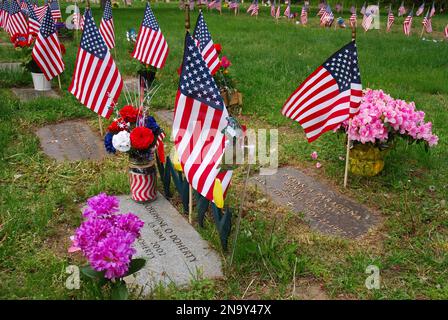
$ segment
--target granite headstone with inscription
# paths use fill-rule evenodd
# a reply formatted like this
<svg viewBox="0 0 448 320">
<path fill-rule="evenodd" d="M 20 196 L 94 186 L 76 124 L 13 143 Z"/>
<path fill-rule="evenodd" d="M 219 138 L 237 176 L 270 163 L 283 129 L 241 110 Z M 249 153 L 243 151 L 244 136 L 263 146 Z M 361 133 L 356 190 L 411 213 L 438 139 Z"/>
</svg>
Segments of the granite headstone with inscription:
<svg viewBox="0 0 448 320">
<path fill-rule="evenodd" d="M 220 257 L 176 209 L 159 193 L 156 201 L 146 204 L 138 204 L 131 200 L 129 196 L 120 196 L 120 212 L 133 212 L 145 222 L 140 237 L 135 246 L 137 251 L 135 257 L 142 257 L 146 259 L 146 266 L 137 273 L 126 278 L 128 285 L 142 289 L 144 294 L 149 293 L 157 284 L 166 285 L 172 282 L 179 286 L 188 285 L 192 279 L 205 278 L 214 279 L 223 277 Z"/>
<path fill-rule="evenodd" d="M 364 206 L 337 192 L 331 188 L 319 182 L 313 178 L 292 167 L 283 167 L 278 169 L 276 174 L 264 176 L 258 175 L 250 178 L 251 183 L 259 186 L 262 191 L 266 191 L 273 200 L 278 204 L 287 206 L 294 211 L 303 213 L 311 228 L 320 232 L 327 234 L 350 238 L 356 238 L 366 233 L 380 222 L 379 216 Z"/>
</svg>

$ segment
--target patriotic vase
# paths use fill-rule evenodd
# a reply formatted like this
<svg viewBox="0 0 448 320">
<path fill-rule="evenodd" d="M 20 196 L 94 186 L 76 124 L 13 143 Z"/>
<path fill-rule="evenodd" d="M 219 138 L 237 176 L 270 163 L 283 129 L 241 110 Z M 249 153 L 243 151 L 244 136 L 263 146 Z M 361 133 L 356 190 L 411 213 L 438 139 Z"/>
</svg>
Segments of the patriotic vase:
<svg viewBox="0 0 448 320">
<path fill-rule="evenodd" d="M 151 202 L 155 200 L 157 196 L 156 187 L 156 183 L 157 177 L 155 165 L 154 150 L 150 150 L 149 159 L 145 156 L 146 160 L 139 158 L 130 158 L 129 174 L 131 197 L 135 202 L 140 203 L 144 203 Z"/>
<path fill-rule="evenodd" d="M 389 149 L 385 149 L 381 150 L 377 147 L 371 144 L 357 144 L 350 150 L 349 165 L 349 169 L 352 174 L 360 176 L 369 177 L 375 176 L 380 173 L 383 169 L 385 164 L 384 159 L 385 155 L 387 154 Z"/>
</svg>

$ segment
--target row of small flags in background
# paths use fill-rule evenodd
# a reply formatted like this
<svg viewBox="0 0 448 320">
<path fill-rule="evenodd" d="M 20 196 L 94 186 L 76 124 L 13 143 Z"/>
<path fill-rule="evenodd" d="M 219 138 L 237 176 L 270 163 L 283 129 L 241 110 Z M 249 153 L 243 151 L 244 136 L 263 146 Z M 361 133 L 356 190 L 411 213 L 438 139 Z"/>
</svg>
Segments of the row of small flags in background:
<svg viewBox="0 0 448 320">
<path fill-rule="evenodd" d="M 218 169 L 224 153 L 226 143 L 225 130 L 228 123 L 228 112 L 212 75 L 219 68 L 220 60 L 201 11 L 192 37 L 187 31 L 179 85 L 176 97 L 172 133 L 176 150 L 186 179 L 192 187 L 209 200 L 213 200 L 213 191 L 216 183 L 221 184 L 224 195 L 230 183 L 232 171 Z M 282 109 L 283 115 L 300 123 L 304 129 L 309 142 L 313 141 L 325 132 L 332 129 L 357 113 L 362 95 L 361 77 L 358 65 L 358 55 L 355 41 L 351 41 L 328 59 L 311 74 L 288 98 Z M 107 0 L 100 27 L 96 27 L 90 8 L 86 8 L 84 15 L 77 18 L 83 31 L 76 59 L 74 73 L 68 90 L 84 105 L 105 118 L 110 117 L 123 88 L 123 80 L 110 52 L 115 45 L 114 27 L 110 0 Z M 16 0 L 2 2 L 2 11 L 0 15 L 0 26 L 11 34 L 16 30 L 27 34 L 29 30 L 39 31 L 32 52 L 34 58 L 49 80 L 62 73 L 65 67 L 62 58 L 61 49 L 54 22 L 61 18 L 54 11 L 60 8 L 50 4 L 55 2 L 45 3 L 42 16 L 37 16 L 38 4 L 27 2 L 26 10 L 21 10 Z M 159 69 L 164 68 L 169 48 L 148 2 L 132 56 L 141 62 Z M 326 25 L 335 18 L 327 4 L 318 11 L 322 22 Z M 253 2 L 248 13 L 258 15 L 258 2 Z M 308 9 L 302 9 L 300 21 L 308 21 Z M 356 22 L 356 10 L 352 10 L 351 24 Z M 274 7 L 270 14 L 279 17 L 280 11 Z M 290 14 L 290 9 L 288 5 L 286 14 Z"/>
</svg>

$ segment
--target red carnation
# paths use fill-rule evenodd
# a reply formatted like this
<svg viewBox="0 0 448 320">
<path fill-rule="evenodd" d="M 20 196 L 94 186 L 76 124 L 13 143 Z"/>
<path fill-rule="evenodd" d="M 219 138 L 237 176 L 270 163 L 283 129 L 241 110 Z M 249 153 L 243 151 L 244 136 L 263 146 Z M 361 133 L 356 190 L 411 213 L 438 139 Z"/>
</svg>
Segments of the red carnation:
<svg viewBox="0 0 448 320">
<path fill-rule="evenodd" d="M 127 125 L 122 118 L 120 118 L 118 119 L 113 121 L 108 128 L 108 131 L 112 133 L 117 133 L 119 132 L 127 129 Z"/>
<path fill-rule="evenodd" d="M 221 44 L 217 44 L 219 43 L 215 44 L 214 45 L 215 48 L 219 55 L 220 52 L 221 54 L 222 48 Z"/>
<path fill-rule="evenodd" d="M 154 136 L 152 131 L 149 129 L 145 127 L 137 127 L 131 131 L 130 136 L 131 146 L 136 149 L 141 150 L 148 149 L 151 144 L 154 140 Z"/>
<path fill-rule="evenodd" d="M 126 105 L 128 106 L 124 106 L 119 112 L 119 113 L 124 120 L 125 122 L 129 122 L 133 123 L 136 122 L 138 113 L 138 109 L 130 105 Z"/>
</svg>

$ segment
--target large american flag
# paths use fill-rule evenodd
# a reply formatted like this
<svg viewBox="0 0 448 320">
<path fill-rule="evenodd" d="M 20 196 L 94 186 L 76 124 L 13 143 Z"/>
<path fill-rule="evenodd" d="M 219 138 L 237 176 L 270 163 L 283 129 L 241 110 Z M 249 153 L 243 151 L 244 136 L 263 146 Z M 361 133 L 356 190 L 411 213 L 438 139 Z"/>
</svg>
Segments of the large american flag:
<svg viewBox="0 0 448 320">
<path fill-rule="evenodd" d="M 358 65 L 358 58 L 356 44 L 352 41 L 334 54 L 312 73 L 296 90 L 288 99 L 285 103 L 282 110 L 282 114 L 289 118 L 299 122 L 304 129 L 306 136 L 309 142 L 316 140 L 319 136 L 325 132 L 333 129 L 345 120 L 354 115 L 358 112 L 362 94 L 362 89 L 360 73 Z"/>
<path fill-rule="evenodd" d="M 308 7 L 304 5 L 302 8 L 301 12 L 300 21 L 302 25 L 306 25 L 308 21 Z"/>
<path fill-rule="evenodd" d="M 361 24 L 364 30 L 367 31 L 369 30 L 372 24 L 373 18 L 373 14 L 366 12 L 363 17 L 362 24 Z"/>
<path fill-rule="evenodd" d="M 35 35 L 39 33 L 39 29 L 41 24 L 34 11 L 33 4 L 32 6 L 29 2 L 28 5 L 28 31 L 31 38 L 31 35 Z"/>
<path fill-rule="evenodd" d="M 39 33 L 32 51 L 33 60 L 37 63 L 44 74 L 47 80 L 50 80 L 63 72 L 65 67 L 62 58 L 62 54 L 53 18 L 49 9 L 48 9 L 40 28 Z"/>
<path fill-rule="evenodd" d="M 220 170 L 219 166 L 224 154 L 226 142 L 226 137 L 222 132 L 228 123 L 227 117 L 229 116 L 218 88 L 192 37 L 187 32 L 185 42 L 185 48 L 179 85 L 176 97 L 173 126 L 172 131 L 175 147 L 179 156 L 179 160 L 186 178 L 192 187 L 209 200 L 213 200 L 213 190 L 216 178 L 221 181 L 224 193 L 229 185 L 231 179 L 232 171 Z"/>
<path fill-rule="evenodd" d="M 202 56 L 207 64 L 210 70 L 212 75 L 213 75 L 219 70 L 220 66 L 219 54 L 215 48 L 212 38 L 204 19 L 202 12 L 200 12 L 197 21 L 194 31 L 194 38 L 198 43 Z"/>
<path fill-rule="evenodd" d="M 37 17 L 41 23 L 46 13 L 47 7 L 47 5 L 42 5 L 44 6 L 36 7 L 34 10 Z"/>
<path fill-rule="evenodd" d="M 430 9 L 428 9 L 428 11 L 426 15 L 424 17 L 422 23 L 423 26 L 425 31 L 428 33 L 432 33 L 433 29 L 432 28 L 432 20 L 430 16 Z"/>
<path fill-rule="evenodd" d="M 113 107 L 117 101 L 121 92 L 123 85 L 122 78 L 117 68 L 108 48 L 94 22 L 92 16 L 90 9 L 86 9 L 84 16 L 84 29 L 79 47 L 75 64 L 75 69 L 69 91 L 84 105 L 105 118 L 109 118 L 113 111 Z"/>
<path fill-rule="evenodd" d="M 386 31 L 388 32 L 390 31 L 395 19 L 394 15 L 390 7 L 389 10 L 387 24 Z"/>
<path fill-rule="evenodd" d="M 142 24 L 138 35 L 133 54 L 134 58 L 144 63 L 160 69 L 165 65 L 169 50 L 168 45 L 164 37 L 148 2 L 146 7 Z"/>
<path fill-rule="evenodd" d="M 405 35 L 409 36 L 411 32 L 413 16 L 413 12 L 411 9 L 411 11 L 405 19 L 403 23 L 403 31 Z"/>
<path fill-rule="evenodd" d="M 113 49 L 115 47 L 115 43 L 114 24 L 112 14 L 112 9 L 110 0 L 106 0 L 103 16 L 100 25 L 100 32 L 104 39 L 109 49 Z"/>
<path fill-rule="evenodd" d="M 62 17 L 58 1 L 56 0 L 50 0 L 49 5 L 51 9 L 51 13 L 54 20 L 56 21 L 60 19 L 62 19 Z"/>
<path fill-rule="evenodd" d="M 418 8 L 416 12 L 416 16 L 420 16 L 424 11 L 425 4 L 423 1 L 423 4 Z"/>
<path fill-rule="evenodd" d="M 25 16 L 21 10 L 16 0 L 12 0 L 10 4 L 9 5 L 9 18 L 7 23 L 8 27 L 8 31 L 11 35 L 20 34 L 27 34 L 28 30 L 28 26 L 26 17 Z"/>
</svg>

